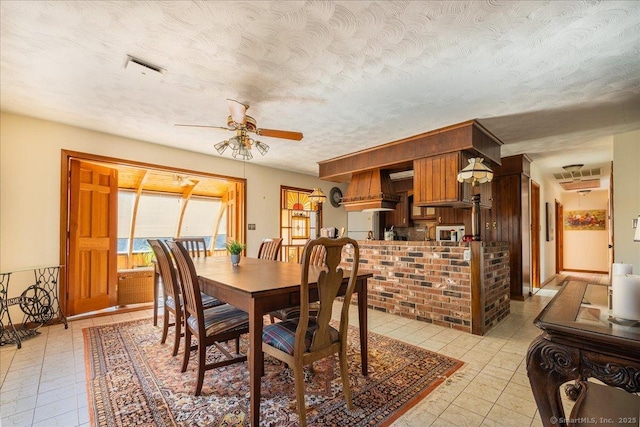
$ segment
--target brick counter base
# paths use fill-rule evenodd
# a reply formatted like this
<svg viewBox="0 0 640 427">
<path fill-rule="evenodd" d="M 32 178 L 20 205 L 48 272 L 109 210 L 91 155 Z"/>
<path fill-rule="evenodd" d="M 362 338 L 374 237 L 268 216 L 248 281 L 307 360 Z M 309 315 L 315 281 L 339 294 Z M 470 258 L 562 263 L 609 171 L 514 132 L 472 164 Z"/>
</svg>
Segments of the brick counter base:
<svg viewBox="0 0 640 427">
<path fill-rule="evenodd" d="M 372 309 L 472 333 L 472 306 L 471 301 L 472 279 L 470 262 L 464 259 L 464 250 L 470 250 L 469 243 L 408 241 L 359 241 L 360 253 L 360 269 L 372 271 L 374 275 L 368 282 L 368 306 Z M 483 243 L 481 261 L 482 292 L 484 304 L 482 335 L 509 314 L 509 270 L 508 247 L 502 243 Z"/>
</svg>

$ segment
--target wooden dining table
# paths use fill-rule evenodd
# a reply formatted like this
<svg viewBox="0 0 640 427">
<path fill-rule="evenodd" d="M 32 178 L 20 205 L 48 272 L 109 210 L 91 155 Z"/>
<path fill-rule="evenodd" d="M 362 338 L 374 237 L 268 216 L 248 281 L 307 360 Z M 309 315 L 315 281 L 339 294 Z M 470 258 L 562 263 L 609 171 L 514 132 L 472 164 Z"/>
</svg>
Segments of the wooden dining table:
<svg viewBox="0 0 640 427">
<path fill-rule="evenodd" d="M 299 305 L 301 270 L 301 264 L 243 257 L 239 265 L 233 267 L 229 257 L 207 257 L 193 260 L 200 280 L 201 291 L 243 310 L 249 314 L 249 347 L 248 362 L 250 373 L 250 417 L 252 426 L 260 426 L 260 399 L 261 379 L 263 366 L 262 337 L 264 315 L 272 311 Z M 371 272 L 359 271 L 354 291 L 357 295 L 362 374 L 366 376 L 368 372 L 367 306 L 367 279 L 373 276 Z M 310 267 L 310 301 L 317 301 L 318 297 L 315 279 L 322 267 Z M 345 273 L 345 279 L 338 295 L 344 295 L 349 275 Z"/>
</svg>

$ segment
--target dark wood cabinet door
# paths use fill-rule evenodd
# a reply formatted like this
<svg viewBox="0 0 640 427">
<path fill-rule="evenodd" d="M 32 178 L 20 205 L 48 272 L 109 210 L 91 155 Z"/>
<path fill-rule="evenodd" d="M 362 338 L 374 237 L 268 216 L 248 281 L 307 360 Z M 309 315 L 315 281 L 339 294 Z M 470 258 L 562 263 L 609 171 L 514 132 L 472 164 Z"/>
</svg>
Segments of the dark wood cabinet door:
<svg viewBox="0 0 640 427">
<path fill-rule="evenodd" d="M 419 206 L 453 205 L 461 201 L 462 195 L 461 185 L 457 180 L 457 175 L 460 169 L 462 153 L 455 152 L 414 160 L 414 203 Z"/>
<path fill-rule="evenodd" d="M 510 267 L 510 286 L 512 298 L 521 300 L 529 296 L 530 286 L 530 263 L 529 259 L 530 249 L 529 200 L 529 177 L 521 174 L 494 177 L 492 185 L 494 198 L 492 211 L 491 234 L 491 240 L 507 242 L 509 247 Z"/>
<path fill-rule="evenodd" d="M 408 227 L 412 225 L 410 216 L 409 203 L 409 199 L 408 192 L 401 192 L 396 193 L 400 198 L 400 202 L 396 206 L 395 210 L 386 212 L 385 215 L 385 223 L 387 229 L 393 226 L 397 228 Z"/>
</svg>

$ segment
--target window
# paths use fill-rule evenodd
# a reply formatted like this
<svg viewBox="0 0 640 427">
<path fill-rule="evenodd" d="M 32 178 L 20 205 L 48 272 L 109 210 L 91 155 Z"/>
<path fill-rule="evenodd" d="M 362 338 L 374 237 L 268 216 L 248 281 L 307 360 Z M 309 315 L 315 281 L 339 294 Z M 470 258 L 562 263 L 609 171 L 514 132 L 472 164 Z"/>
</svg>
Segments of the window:
<svg viewBox="0 0 640 427">
<path fill-rule="evenodd" d="M 180 235 L 185 237 L 200 236 L 204 236 L 208 248 L 210 248 L 211 237 L 214 233 L 217 219 L 222 209 L 222 213 L 217 232 L 216 243 L 213 249 L 223 249 L 226 241 L 227 230 L 226 211 L 221 200 L 217 199 L 201 197 L 192 197 L 189 201 L 186 207 L 181 230 Z"/>
<path fill-rule="evenodd" d="M 135 192 L 120 190 L 118 200 L 118 253 L 127 253 L 132 225 L 134 226 L 134 237 L 132 253 L 145 252 L 151 251 L 146 240 L 151 238 L 170 239 L 174 237 L 176 232 L 180 211 L 181 197 L 174 195 L 164 195 L 145 193 L 141 195 L 138 207 L 135 226 L 132 222 L 132 218 L 135 199 Z"/>
<path fill-rule="evenodd" d="M 309 199 L 312 190 L 308 190 L 285 187 L 281 187 L 281 236 L 283 240 L 281 259 L 284 261 L 299 262 L 304 246 L 309 239 L 311 235 L 315 235 L 316 223 L 316 217 L 313 204 Z"/>
<path fill-rule="evenodd" d="M 157 194 L 143 192 L 140 198 L 135 225 L 132 253 L 146 252 L 151 251 L 146 239 L 171 239 L 176 237 L 183 200 L 179 195 Z M 187 204 L 184 214 L 180 236 L 196 236 L 205 238 L 207 248 L 211 248 L 211 240 L 215 230 L 216 220 L 220 216 L 215 245 L 212 249 L 223 249 L 226 241 L 227 230 L 226 211 L 221 200 L 217 198 L 201 197 L 192 197 Z M 118 253 L 127 254 L 136 192 L 120 190 L 118 196 Z"/>
</svg>

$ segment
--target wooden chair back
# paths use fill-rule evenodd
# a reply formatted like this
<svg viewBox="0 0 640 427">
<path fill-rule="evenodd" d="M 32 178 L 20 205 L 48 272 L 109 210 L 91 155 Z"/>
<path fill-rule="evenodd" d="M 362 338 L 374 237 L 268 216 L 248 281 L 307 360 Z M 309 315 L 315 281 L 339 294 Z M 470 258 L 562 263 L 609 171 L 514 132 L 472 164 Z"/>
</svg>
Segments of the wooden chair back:
<svg viewBox="0 0 640 427">
<path fill-rule="evenodd" d="M 168 250 L 160 240 L 156 239 L 147 240 L 155 255 L 157 264 L 162 282 L 163 283 L 164 297 L 171 297 L 178 303 L 181 294 L 176 271 L 172 261 Z"/>
<path fill-rule="evenodd" d="M 185 314 L 185 320 L 192 316 L 197 320 L 203 319 L 203 308 L 199 285 L 198 277 L 191 257 L 187 249 L 183 246 L 181 242 L 175 241 L 165 241 L 174 257 L 179 275 Z M 202 326 L 203 330 L 199 332 L 204 333 L 204 325 L 201 321 L 196 322 Z"/>
<path fill-rule="evenodd" d="M 311 251 L 310 261 L 311 265 L 320 266 L 326 266 L 326 248 L 321 245 L 314 245 Z"/>
<path fill-rule="evenodd" d="M 181 302 L 181 293 L 176 270 L 167 248 L 160 240 L 154 239 L 149 239 L 148 242 L 155 254 L 157 266 L 162 281 L 163 289 L 163 328 L 161 342 L 163 345 L 167 339 L 169 327 L 175 327 L 173 351 L 173 356 L 177 355 L 179 348 L 182 326 L 182 320 L 183 316 Z M 173 313 L 174 319 L 173 323 L 170 322 L 170 313 Z"/>
<path fill-rule="evenodd" d="M 261 243 L 259 248 L 257 257 L 262 259 L 277 260 L 279 259 L 283 238 L 265 238 Z"/>
<path fill-rule="evenodd" d="M 191 257 L 201 257 L 199 256 L 207 257 L 207 252 L 206 242 L 204 237 L 183 237 L 174 239 L 174 241 L 179 242 L 186 248 L 188 252 Z"/>
<path fill-rule="evenodd" d="M 341 266 L 343 248 L 348 245 L 353 246 L 353 255 L 349 260 L 349 279 L 344 297 L 342 301 L 341 315 L 339 329 L 341 339 L 345 346 L 348 326 L 348 317 L 350 302 L 356 282 L 359 262 L 359 248 L 357 242 L 349 237 L 335 239 L 322 237 L 308 242 L 303 253 L 301 278 L 300 311 L 300 319 L 296 333 L 296 347 L 293 354 L 300 354 L 304 353 L 306 327 L 309 317 L 309 272 L 314 265 L 311 256 L 321 250 L 315 248 L 319 246 L 323 246 L 325 253 L 325 269 L 321 270 L 317 278 L 318 298 L 319 307 L 316 319 L 318 327 L 314 334 L 309 353 L 318 352 L 322 353 L 324 348 L 332 345 L 329 322 L 332 316 L 333 305 L 343 281 L 345 271 Z"/>
</svg>

